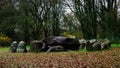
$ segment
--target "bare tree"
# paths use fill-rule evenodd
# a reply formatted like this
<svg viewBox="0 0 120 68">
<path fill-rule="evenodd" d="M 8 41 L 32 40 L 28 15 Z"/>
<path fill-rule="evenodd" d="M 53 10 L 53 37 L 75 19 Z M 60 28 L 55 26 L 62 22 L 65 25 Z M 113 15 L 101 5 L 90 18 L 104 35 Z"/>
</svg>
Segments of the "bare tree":
<svg viewBox="0 0 120 68">
<path fill-rule="evenodd" d="M 52 29 L 54 37 L 55 36 L 59 36 L 60 34 L 60 27 L 61 23 L 60 25 L 60 20 L 63 14 L 63 4 L 64 0 L 52 0 L 50 1 L 52 8 L 51 7 L 52 15 L 52 22 L 51 20 L 52 24 Z"/>
<path fill-rule="evenodd" d="M 35 1 L 32 0 L 28 1 L 28 3 L 29 5 L 27 6 L 31 7 L 30 10 L 30 12 L 32 16 L 33 22 L 31 22 L 31 26 L 32 32 L 31 30 L 32 34 L 32 37 L 35 39 L 39 39 L 40 37 L 41 32 L 43 27 L 44 21 L 46 20 L 48 12 L 49 12 L 51 7 L 49 5 L 49 1 L 47 0 L 33 0 Z"/>
<path fill-rule="evenodd" d="M 96 38 L 104 38 L 106 37 L 111 39 L 115 37 L 115 36 L 118 37 L 119 30 L 117 29 L 119 29 L 118 26 L 119 24 L 117 18 L 117 8 L 118 8 L 117 4 L 117 0 L 68 0 L 67 2 L 69 3 L 67 4 L 70 8 L 73 13 L 74 13 L 81 25 L 83 36 L 83 37 L 87 39 Z"/>
<path fill-rule="evenodd" d="M 97 17 L 96 12 L 95 8 L 96 10 L 95 0 L 69 0 L 69 3 L 70 1 L 72 5 L 71 6 L 68 2 L 68 5 L 70 8 L 74 13 L 78 20 L 81 25 L 83 36 L 85 39 L 97 38 L 97 18 L 96 15 Z"/>
</svg>

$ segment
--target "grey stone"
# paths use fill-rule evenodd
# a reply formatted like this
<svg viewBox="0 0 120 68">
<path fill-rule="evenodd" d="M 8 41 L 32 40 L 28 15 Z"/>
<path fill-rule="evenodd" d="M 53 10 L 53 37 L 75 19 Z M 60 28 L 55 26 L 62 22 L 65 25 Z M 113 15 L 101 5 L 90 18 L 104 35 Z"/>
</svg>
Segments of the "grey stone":
<svg viewBox="0 0 120 68">
<path fill-rule="evenodd" d="M 98 40 L 93 39 L 91 41 L 90 39 L 86 47 L 86 49 L 89 51 L 96 51 L 105 49 L 109 49 L 111 47 L 110 40 L 106 39 L 96 39 Z"/>
<path fill-rule="evenodd" d="M 87 40 L 83 39 L 80 39 L 79 41 L 80 47 L 78 48 L 82 49 L 80 48 L 85 48 L 85 47 L 87 44 Z"/>
<path fill-rule="evenodd" d="M 39 52 L 46 47 L 45 46 L 45 45 L 42 44 L 44 43 L 38 40 L 34 40 L 30 42 L 30 52 Z"/>
<path fill-rule="evenodd" d="M 93 49 L 93 51 L 96 51 L 101 50 L 101 43 L 102 42 L 98 41 L 96 42 L 92 45 Z"/>
<path fill-rule="evenodd" d="M 96 39 L 92 39 L 88 41 L 91 43 L 89 44 L 92 44 L 98 41 Z"/>
<path fill-rule="evenodd" d="M 49 46 L 49 50 L 48 48 L 47 52 L 52 52 L 50 51 L 54 52 L 57 52 L 64 51 L 64 47 L 58 45 L 56 46 Z"/>
<path fill-rule="evenodd" d="M 93 44 L 98 41 L 96 39 L 92 39 L 87 41 L 86 50 L 91 51 L 93 51 Z"/>
<path fill-rule="evenodd" d="M 103 43 L 102 42 L 101 47 L 102 51 L 104 49 L 109 49 L 111 47 L 110 40 L 106 39 L 105 39 Z"/>
<path fill-rule="evenodd" d="M 26 53 L 27 52 L 26 45 L 24 41 L 20 41 L 17 48 L 17 52 L 20 53 Z"/>
<path fill-rule="evenodd" d="M 15 53 L 18 45 L 17 46 L 17 41 L 13 41 L 11 44 L 10 48 L 10 52 Z"/>
</svg>

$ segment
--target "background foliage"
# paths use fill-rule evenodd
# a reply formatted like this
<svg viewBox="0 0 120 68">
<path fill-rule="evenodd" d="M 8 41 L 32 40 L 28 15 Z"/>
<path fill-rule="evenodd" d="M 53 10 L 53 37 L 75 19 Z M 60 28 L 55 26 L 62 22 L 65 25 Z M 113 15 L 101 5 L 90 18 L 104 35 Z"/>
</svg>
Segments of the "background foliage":
<svg viewBox="0 0 120 68">
<path fill-rule="evenodd" d="M 118 4 L 117 0 L 99 0 L 101 1 L 93 0 L 18 0 L 20 1 L 14 0 L 0 0 L 0 32 L 5 35 L 13 39 L 18 41 L 23 40 L 29 43 L 30 40 L 36 40 L 51 36 L 56 36 L 63 35 L 64 32 L 66 32 L 71 35 L 75 35 L 78 38 L 90 39 L 95 38 L 95 39 L 102 38 L 107 38 L 111 40 L 112 42 L 116 42 L 118 41 L 115 41 L 120 39 L 119 32 L 120 34 L 120 21 L 117 15 L 118 15 L 118 12 L 117 12 L 119 4 Z"/>
</svg>

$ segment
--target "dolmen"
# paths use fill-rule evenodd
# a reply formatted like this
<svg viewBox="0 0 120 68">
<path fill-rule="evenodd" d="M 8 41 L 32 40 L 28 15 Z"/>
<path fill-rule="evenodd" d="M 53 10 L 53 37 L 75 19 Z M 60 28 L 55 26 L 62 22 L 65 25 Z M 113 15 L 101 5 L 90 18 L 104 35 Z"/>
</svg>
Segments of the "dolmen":
<svg viewBox="0 0 120 68">
<path fill-rule="evenodd" d="M 75 38 L 71 38 L 60 36 L 53 36 L 55 37 L 51 37 L 43 39 L 42 42 L 45 44 L 43 50 L 48 52 L 53 51 L 62 51 L 65 50 L 63 51 L 72 50 L 78 50 L 80 45 L 79 42 L 79 40 Z"/>
</svg>

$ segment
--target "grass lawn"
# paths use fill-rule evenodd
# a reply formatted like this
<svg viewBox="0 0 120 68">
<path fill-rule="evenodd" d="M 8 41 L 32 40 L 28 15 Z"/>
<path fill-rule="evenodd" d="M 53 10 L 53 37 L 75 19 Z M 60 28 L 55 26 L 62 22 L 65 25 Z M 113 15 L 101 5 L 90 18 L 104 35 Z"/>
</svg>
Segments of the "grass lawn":
<svg viewBox="0 0 120 68">
<path fill-rule="evenodd" d="M 0 47 L 0 52 L 8 52 L 10 47 L 8 46 L 6 47 Z M 31 47 L 28 45 L 25 47 L 28 49 Z"/>
<path fill-rule="evenodd" d="M 119 47 L 120 45 L 120 44 L 112 44 L 112 47 Z"/>
<path fill-rule="evenodd" d="M 9 47 L 0 47 L 0 52 L 5 52 L 9 51 Z"/>
</svg>

